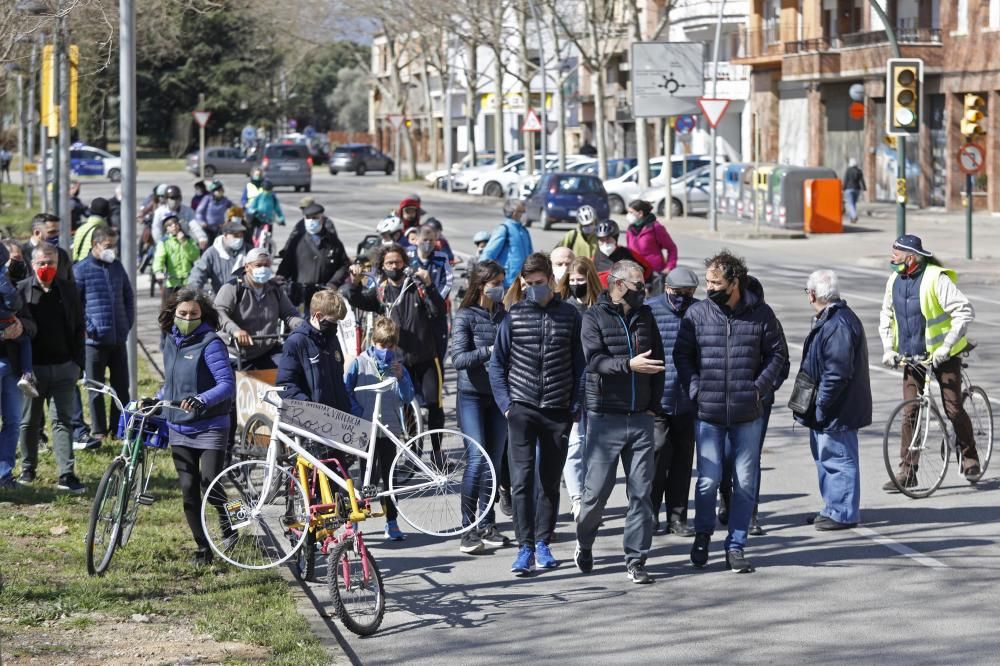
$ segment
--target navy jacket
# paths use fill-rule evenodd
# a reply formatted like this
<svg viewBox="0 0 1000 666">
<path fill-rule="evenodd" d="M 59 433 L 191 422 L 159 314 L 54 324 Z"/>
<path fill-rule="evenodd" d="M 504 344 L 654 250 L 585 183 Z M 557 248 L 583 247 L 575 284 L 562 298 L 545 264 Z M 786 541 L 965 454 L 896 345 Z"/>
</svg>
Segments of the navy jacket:
<svg viewBox="0 0 1000 666">
<path fill-rule="evenodd" d="M 502 305 L 489 312 L 477 304 L 457 310 L 453 321 L 451 351 L 452 363 L 457 372 L 457 387 L 459 392 L 491 396 L 493 392 L 491 388 L 487 369 L 499 324 L 506 317 L 506 312 Z"/>
<path fill-rule="evenodd" d="M 281 397 L 324 404 L 346 412 L 351 412 L 351 404 L 344 382 L 344 359 L 335 330 L 328 335 L 324 334 L 307 322 L 297 327 L 289 336 L 285 342 L 276 377 L 276 385 L 285 387 Z"/>
<path fill-rule="evenodd" d="M 788 352 L 781 327 L 773 311 L 763 300 L 763 290 L 756 279 L 750 277 L 734 310 L 707 299 L 694 304 L 688 310 L 681 325 L 673 354 L 681 387 L 697 405 L 697 419 L 719 425 L 730 425 L 753 421 L 762 415 L 764 402 L 781 384 L 788 372 Z"/>
<path fill-rule="evenodd" d="M 179 432 L 192 436 L 210 429 L 228 429 L 231 409 L 235 394 L 235 377 L 225 345 L 209 324 L 203 323 L 188 335 L 182 335 L 176 327 L 172 327 L 170 334 L 164 337 L 162 345 L 165 379 L 159 393 L 161 399 L 179 401 L 196 395 L 207 407 L 200 413 L 166 410 L 166 416 L 170 427 Z"/>
<path fill-rule="evenodd" d="M 88 345 L 125 345 L 128 333 L 134 324 L 135 312 L 134 294 L 121 261 L 116 260 L 110 264 L 97 259 L 92 254 L 88 255 L 74 266 L 74 275 L 78 291 L 83 305 Z"/>
<path fill-rule="evenodd" d="M 842 299 L 828 305 L 817 317 L 803 347 L 801 367 L 817 384 L 815 408 L 803 416 L 796 415 L 796 421 L 814 430 L 828 432 L 858 429 L 872 424 L 872 395 L 869 374 L 866 335 L 861 321 Z"/>
<path fill-rule="evenodd" d="M 694 405 L 689 396 L 681 389 L 676 365 L 672 362 L 673 352 L 682 321 L 687 309 L 680 311 L 674 309 L 669 302 L 665 293 L 647 301 L 655 319 L 660 333 L 665 358 L 670 360 L 665 363 L 664 382 L 664 388 L 660 404 L 660 411 L 669 415 L 678 416 L 692 413 Z M 691 304 L 699 301 L 695 300 Z"/>
</svg>

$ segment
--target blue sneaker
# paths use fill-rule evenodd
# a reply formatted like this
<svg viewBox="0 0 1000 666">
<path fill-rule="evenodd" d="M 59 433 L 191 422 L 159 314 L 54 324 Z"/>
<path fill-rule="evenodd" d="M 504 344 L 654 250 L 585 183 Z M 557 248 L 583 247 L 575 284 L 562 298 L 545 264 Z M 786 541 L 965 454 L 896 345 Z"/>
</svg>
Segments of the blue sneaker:
<svg viewBox="0 0 1000 666">
<path fill-rule="evenodd" d="M 402 541 L 406 539 L 406 535 L 402 532 L 398 526 L 397 521 L 387 521 L 384 531 L 385 537 L 391 541 Z"/>
<path fill-rule="evenodd" d="M 520 576 L 527 576 L 535 570 L 535 554 L 531 546 L 524 544 L 519 547 L 518 555 L 511 567 L 511 572 Z"/>
<path fill-rule="evenodd" d="M 535 544 L 535 550 L 538 566 L 544 569 L 556 568 L 559 564 L 559 561 L 555 559 L 549 547 L 546 543 L 540 541 Z"/>
</svg>

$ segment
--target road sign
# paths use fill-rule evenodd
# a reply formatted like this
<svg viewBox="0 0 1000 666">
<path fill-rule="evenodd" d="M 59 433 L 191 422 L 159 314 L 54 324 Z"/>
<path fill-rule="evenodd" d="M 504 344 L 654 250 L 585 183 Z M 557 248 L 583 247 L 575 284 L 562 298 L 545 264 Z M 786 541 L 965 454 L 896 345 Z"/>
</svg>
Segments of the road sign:
<svg viewBox="0 0 1000 666">
<path fill-rule="evenodd" d="M 711 128 L 716 128 L 724 115 L 731 101 L 730 99 L 709 98 L 699 97 L 697 102 Z"/>
<path fill-rule="evenodd" d="M 695 100 L 704 93 L 704 48 L 703 43 L 637 42 L 632 44 L 631 58 L 633 83 L 632 88 L 633 116 L 638 117 L 657 117 L 672 116 L 698 112 Z"/>
<path fill-rule="evenodd" d="M 863 120 L 865 111 L 865 107 L 863 103 L 858 101 L 850 103 L 852 104 L 849 107 L 849 115 L 851 119 L 858 121 Z"/>
<path fill-rule="evenodd" d="M 985 149 L 982 145 L 975 143 L 969 143 L 962 146 L 958 152 L 958 166 L 961 171 L 968 175 L 976 175 L 982 172 L 985 166 Z"/>
<path fill-rule="evenodd" d="M 211 111 L 193 111 L 192 114 L 197 124 L 202 128 L 206 127 L 211 115 Z"/>
<path fill-rule="evenodd" d="M 522 127 L 522 131 L 527 132 L 540 132 L 542 129 L 541 121 L 537 113 L 533 109 L 529 109 Z"/>
<path fill-rule="evenodd" d="M 389 114 L 388 119 L 394 130 L 398 131 L 402 126 L 404 122 L 405 118 L 402 114 Z"/>
<path fill-rule="evenodd" d="M 675 130 L 680 134 L 686 134 L 692 131 L 697 126 L 697 120 L 694 115 L 687 114 L 678 116 L 675 122 Z"/>
</svg>

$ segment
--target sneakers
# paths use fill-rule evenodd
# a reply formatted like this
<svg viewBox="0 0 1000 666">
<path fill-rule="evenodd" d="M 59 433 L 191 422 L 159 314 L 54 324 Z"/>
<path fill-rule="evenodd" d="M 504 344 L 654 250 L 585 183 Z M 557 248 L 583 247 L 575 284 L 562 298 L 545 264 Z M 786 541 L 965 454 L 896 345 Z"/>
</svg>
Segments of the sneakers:
<svg viewBox="0 0 1000 666">
<path fill-rule="evenodd" d="M 467 554 L 479 554 L 485 551 L 484 542 L 477 531 L 473 529 L 463 535 L 460 546 L 460 552 Z"/>
<path fill-rule="evenodd" d="M 590 573 L 593 568 L 593 558 L 591 549 L 584 549 L 578 544 L 576 547 L 574 554 L 574 562 L 579 571 L 583 573 Z"/>
<path fill-rule="evenodd" d="M 582 502 L 581 498 L 573 498 L 572 501 L 572 505 L 571 512 L 575 523 L 579 520 L 580 511 L 581 511 Z"/>
<path fill-rule="evenodd" d="M 704 567 L 708 561 L 709 549 L 711 537 L 708 533 L 697 533 L 695 539 L 690 556 L 691 561 L 694 566 L 700 568 Z"/>
<path fill-rule="evenodd" d="M 762 536 L 766 534 L 765 530 L 762 527 L 756 515 L 752 517 L 748 532 L 750 535 L 757 536 Z"/>
<path fill-rule="evenodd" d="M 891 480 L 884 484 L 882 489 L 887 492 L 898 492 L 900 488 L 909 488 L 917 486 L 918 482 L 914 471 L 910 471 L 906 472 L 901 472 L 897 473 L 895 480 Z"/>
<path fill-rule="evenodd" d="M 519 547 L 517 556 L 511 567 L 511 572 L 519 576 L 526 576 L 535 571 L 535 553 L 531 546 L 524 544 Z"/>
<path fill-rule="evenodd" d="M 57 485 L 57 489 L 68 492 L 72 494 L 81 494 L 85 492 L 85 487 L 77 478 L 74 474 L 67 474 L 59 477 Z"/>
<path fill-rule="evenodd" d="M 0 490 L 13 490 L 18 488 L 18 484 L 16 480 L 12 476 L 8 476 L 0 479 Z"/>
<path fill-rule="evenodd" d="M 648 584 L 653 582 L 646 570 L 643 562 L 639 561 L 634 561 L 627 564 L 626 567 L 627 576 L 630 581 L 636 584 Z"/>
<path fill-rule="evenodd" d="M 505 516 L 510 517 L 513 515 L 512 504 L 510 489 L 500 487 L 498 493 L 500 510 Z"/>
<path fill-rule="evenodd" d="M 535 545 L 535 554 L 538 566 L 544 569 L 549 569 L 557 567 L 559 565 L 559 561 L 555 559 L 549 547 L 549 545 L 544 542 L 538 541 Z"/>
<path fill-rule="evenodd" d="M 205 548 L 203 549 L 199 548 L 195 553 L 192 559 L 192 564 L 196 566 L 206 566 L 211 564 L 213 560 L 213 553 L 210 548 Z"/>
<path fill-rule="evenodd" d="M 37 390 L 37 385 L 35 377 L 32 373 L 24 373 L 18 381 L 17 386 L 26 397 L 33 398 L 38 398 L 39 394 Z"/>
<path fill-rule="evenodd" d="M 508 547 L 510 544 L 510 539 L 497 530 L 495 526 L 490 526 L 490 527 L 480 532 L 479 535 L 483 544 L 494 547 Z"/>
<path fill-rule="evenodd" d="M 736 549 L 727 551 L 726 556 L 726 564 L 727 568 L 735 573 L 752 573 L 755 569 L 745 557 L 743 551 L 739 549 Z"/>
<path fill-rule="evenodd" d="M 102 438 L 97 436 L 89 436 L 86 440 L 74 441 L 73 446 L 73 451 L 95 450 L 99 449 L 102 444 Z"/>
<path fill-rule="evenodd" d="M 668 525 L 665 531 L 666 534 L 671 534 L 682 537 L 690 537 L 695 534 L 694 530 L 687 525 L 686 522 L 679 520 L 672 520 Z"/>
<path fill-rule="evenodd" d="M 832 531 L 850 529 L 857 526 L 857 523 L 842 523 L 822 515 L 818 515 L 813 522 L 815 529 L 819 531 Z"/>
<path fill-rule="evenodd" d="M 33 483 L 36 479 L 36 474 L 33 470 L 27 469 L 22 471 L 17 480 L 18 483 L 22 485 L 29 485 Z"/>
<path fill-rule="evenodd" d="M 391 541 L 402 541 L 406 539 L 406 535 L 402 532 L 398 526 L 397 521 L 391 520 L 386 523 L 384 530 L 384 536 Z"/>
</svg>

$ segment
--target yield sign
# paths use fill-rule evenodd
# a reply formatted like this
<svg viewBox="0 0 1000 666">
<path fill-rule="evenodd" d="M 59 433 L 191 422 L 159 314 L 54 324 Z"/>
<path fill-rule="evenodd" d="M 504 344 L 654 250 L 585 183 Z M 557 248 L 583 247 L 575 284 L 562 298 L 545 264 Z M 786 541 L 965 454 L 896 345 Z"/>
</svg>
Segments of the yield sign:
<svg viewBox="0 0 1000 666">
<path fill-rule="evenodd" d="M 538 114 L 532 109 L 530 109 L 526 117 L 521 131 L 528 132 L 539 132 L 543 129 Z"/>
<path fill-rule="evenodd" d="M 211 115 L 211 111 L 193 111 L 192 114 L 197 124 L 202 128 L 206 126 L 209 120 Z"/>
<path fill-rule="evenodd" d="M 697 103 L 702 110 L 708 123 L 712 129 L 716 128 L 724 115 L 731 101 L 730 99 L 708 98 L 698 98 Z"/>
<path fill-rule="evenodd" d="M 388 118 L 394 130 L 399 130 L 403 124 L 405 117 L 401 114 L 389 114 Z"/>
</svg>

